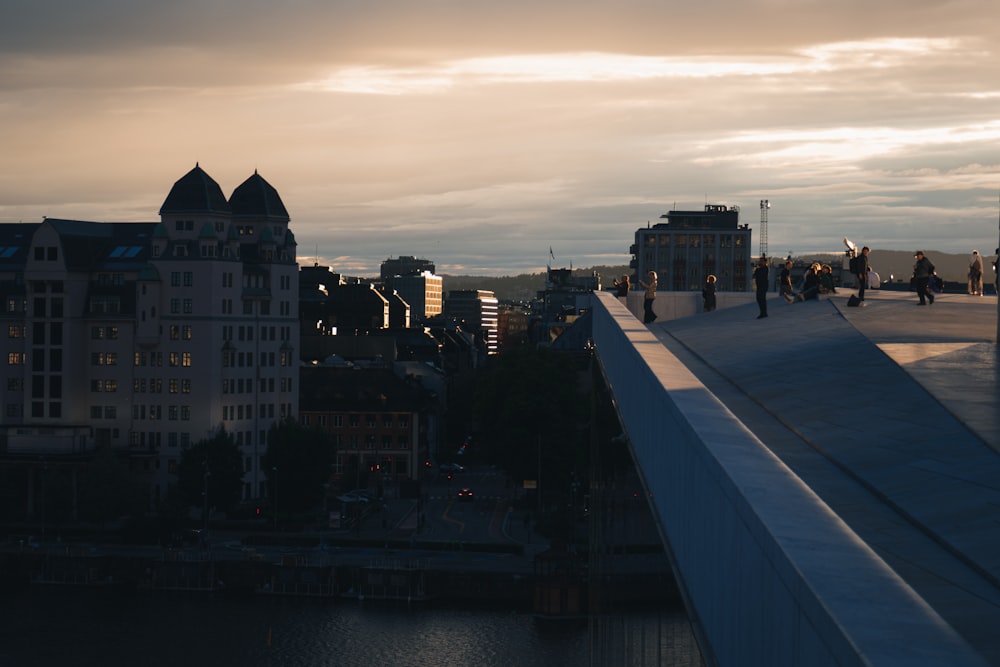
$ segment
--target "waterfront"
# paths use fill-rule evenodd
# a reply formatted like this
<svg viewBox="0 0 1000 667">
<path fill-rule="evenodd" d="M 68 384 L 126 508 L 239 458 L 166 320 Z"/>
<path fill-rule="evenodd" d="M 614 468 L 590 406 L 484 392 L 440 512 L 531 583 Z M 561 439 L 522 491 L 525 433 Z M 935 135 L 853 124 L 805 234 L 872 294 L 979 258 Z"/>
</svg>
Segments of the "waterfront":
<svg viewBox="0 0 1000 667">
<path fill-rule="evenodd" d="M 687 618 L 681 608 L 613 614 L 596 628 L 599 641 L 593 642 L 587 625 L 541 628 L 527 610 L 364 604 L 355 601 L 265 597 L 222 597 L 203 594 L 141 593 L 62 587 L 37 587 L 5 592 L 0 614 L 0 662 L 4 666 L 92 665 L 262 665 L 307 666 L 311 665 L 441 667 L 509 665 L 557 667 L 563 665 L 666 665 L 682 667 L 702 664 Z M 588 655 L 592 642 L 596 649 L 593 663 Z"/>
</svg>

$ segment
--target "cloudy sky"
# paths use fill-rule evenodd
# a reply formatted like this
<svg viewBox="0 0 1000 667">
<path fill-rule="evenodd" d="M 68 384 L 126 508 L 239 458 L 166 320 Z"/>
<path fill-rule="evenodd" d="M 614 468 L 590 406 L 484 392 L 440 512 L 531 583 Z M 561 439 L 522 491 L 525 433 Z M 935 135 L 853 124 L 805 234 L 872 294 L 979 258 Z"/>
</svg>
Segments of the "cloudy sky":
<svg viewBox="0 0 1000 667">
<path fill-rule="evenodd" d="M 768 248 L 771 254 L 840 250 L 844 236 L 878 249 L 928 248 L 949 252 L 996 248 L 1000 210 L 1000 17 L 995 0 L 594 0 L 283 0 L 5 0 L 0 21 L 0 222 L 39 221 L 44 216 L 106 221 L 153 221 L 172 184 L 198 162 L 228 194 L 256 170 L 278 189 L 290 213 L 302 264 L 317 261 L 349 275 L 375 275 L 382 260 L 404 254 L 434 260 L 440 273 L 513 274 L 554 267 L 627 263 L 634 232 L 670 209 L 700 210 L 705 203 L 738 205 L 759 250 L 760 200 L 769 199 Z"/>
</svg>

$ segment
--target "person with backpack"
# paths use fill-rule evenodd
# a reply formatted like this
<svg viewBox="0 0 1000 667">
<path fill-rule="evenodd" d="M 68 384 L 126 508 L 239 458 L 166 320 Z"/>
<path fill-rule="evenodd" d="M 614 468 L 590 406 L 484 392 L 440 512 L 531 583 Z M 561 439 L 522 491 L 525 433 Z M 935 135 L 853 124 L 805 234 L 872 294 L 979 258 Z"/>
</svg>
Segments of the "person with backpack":
<svg viewBox="0 0 1000 667">
<path fill-rule="evenodd" d="M 928 290 L 928 284 L 935 271 L 934 265 L 927 259 L 922 251 L 918 250 L 915 255 L 916 262 L 914 266 L 913 276 L 919 300 L 918 305 L 933 305 L 934 301 L 934 293 Z"/>
</svg>

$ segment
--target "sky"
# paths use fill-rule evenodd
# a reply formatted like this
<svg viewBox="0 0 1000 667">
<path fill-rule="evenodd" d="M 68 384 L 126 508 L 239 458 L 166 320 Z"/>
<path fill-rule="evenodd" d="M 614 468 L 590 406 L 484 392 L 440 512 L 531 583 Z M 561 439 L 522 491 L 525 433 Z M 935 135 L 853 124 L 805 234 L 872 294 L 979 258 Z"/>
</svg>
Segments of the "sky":
<svg viewBox="0 0 1000 667">
<path fill-rule="evenodd" d="M 346 275 L 375 275 L 384 259 L 408 254 L 434 261 L 438 274 L 513 275 L 558 267 L 627 264 L 635 233 L 671 210 L 701 210 L 705 204 L 737 205 L 753 232 L 753 251 L 760 252 L 761 200 L 767 200 L 767 254 L 841 251 L 844 237 L 876 249 L 993 253 L 1000 235 L 1000 18 L 995 0 L 614 0 L 505 0 L 174 0 L 4 0 L 0 25 L 0 222 L 37 222 L 47 217 L 103 221 L 155 221 L 172 184 L 198 163 L 228 195 L 255 170 L 278 190 L 289 212 L 301 264 L 318 262 Z"/>
</svg>

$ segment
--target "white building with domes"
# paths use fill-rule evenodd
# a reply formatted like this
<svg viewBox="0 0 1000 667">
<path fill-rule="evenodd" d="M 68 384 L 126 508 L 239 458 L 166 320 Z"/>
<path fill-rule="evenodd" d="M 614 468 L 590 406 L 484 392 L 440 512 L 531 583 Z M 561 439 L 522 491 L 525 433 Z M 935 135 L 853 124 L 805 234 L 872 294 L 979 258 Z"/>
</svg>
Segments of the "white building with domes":
<svg viewBox="0 0 1000 667">
<path fill-rule="evenodd" d="M 219 185 L 197 165 L 174 184 L 159 211 L 160 222 L 110 223 L 47 219 L 40 223 L 0 224 L 0 304 L 8 335 L 3 338 L 6 382 L 0 387 L 0 455 L 57 465 L 62 457 L 83 457 L 103 445 L 129 453 L 133 469 L 148 470 L 153 505 L 165 499 L 183 450 L 223 428 L 234 436 L 244 455 L 244 501 L 266 497 L 267 475 L 259 468 L 270 426 L 287 416 L 297 417 L 299 370 L 296 349 L 299 340 L 297 248 L 286 210 L 277 191 L 256 172 L 225 198 Z"/>
</svg>

